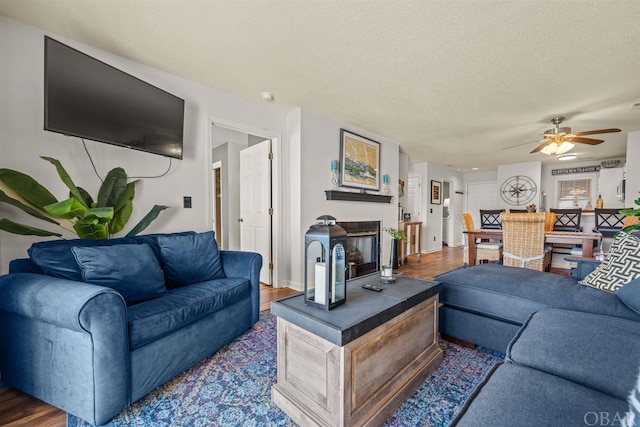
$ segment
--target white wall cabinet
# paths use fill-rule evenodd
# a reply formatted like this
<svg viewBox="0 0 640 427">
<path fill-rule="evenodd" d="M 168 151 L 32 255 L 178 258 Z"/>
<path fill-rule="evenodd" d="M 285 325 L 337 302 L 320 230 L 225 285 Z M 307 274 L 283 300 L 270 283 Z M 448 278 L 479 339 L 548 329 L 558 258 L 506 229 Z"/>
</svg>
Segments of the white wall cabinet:
<svg viewBox="0 0 640 427">
<path fill-rule="evenodd" d="M 625 203 L 623 201 L 622 187 L 623 173 L 623 168 L 602 168 L 599 172 L 599 192 L 603 199 L 603 208 L 621 208 L 625 207 Z"/>
<path fill-rule="evenodd" d="M 626 163 L 624 168 L 625 174 L 625 205 L 628 207 L 636 207 L 633 202 L 639 198 L 640 198 L 640 131 L 636 132 L 630 132 L 628 135 Z"/>
</svg>

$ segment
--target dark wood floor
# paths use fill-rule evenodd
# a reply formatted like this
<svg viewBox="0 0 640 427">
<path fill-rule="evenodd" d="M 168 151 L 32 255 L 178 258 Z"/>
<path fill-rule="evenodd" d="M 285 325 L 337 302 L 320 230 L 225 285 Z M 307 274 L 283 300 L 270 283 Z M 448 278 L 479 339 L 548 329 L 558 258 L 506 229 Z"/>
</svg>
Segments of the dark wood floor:
<svg viewBox="0 0 640 427">
<path fill-rule="evenodd" d="M 0 426 L 24 427 L 66 427 L 66 413 L 9 387 L 0 387 Z M 444 247 L 442 251 L 430 254 L 423 254 L 419 263 L 416 255 L 409 257 L 406 263 L 397 270 L 399 274 L 432 280 L 435 276 L 461 266 L 463 257 L 462 247 L 452 248 Z M 270 308 L 271 301 L 293 294 L 297 292 L 288 288 L 274 288 L 267 286 L 261 286 L 260 297 L 261 303 L 260 310 L 265 310 Z M 568 274 L 567 270 L 551 269 L 554 274 Z"/>
</svg>

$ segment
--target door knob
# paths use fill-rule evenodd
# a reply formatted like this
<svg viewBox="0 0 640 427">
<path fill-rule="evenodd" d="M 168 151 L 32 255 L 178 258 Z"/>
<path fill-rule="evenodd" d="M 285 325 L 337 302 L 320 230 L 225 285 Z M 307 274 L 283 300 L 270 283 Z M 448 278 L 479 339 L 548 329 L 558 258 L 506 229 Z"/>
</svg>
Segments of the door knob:
<svg viewBox="0 0 640 427">
<path fill-rule="evenodd" d="M 238 221 L 239 222 L 243 222 L 243 218 L 239 218 Z"/>
</svg>

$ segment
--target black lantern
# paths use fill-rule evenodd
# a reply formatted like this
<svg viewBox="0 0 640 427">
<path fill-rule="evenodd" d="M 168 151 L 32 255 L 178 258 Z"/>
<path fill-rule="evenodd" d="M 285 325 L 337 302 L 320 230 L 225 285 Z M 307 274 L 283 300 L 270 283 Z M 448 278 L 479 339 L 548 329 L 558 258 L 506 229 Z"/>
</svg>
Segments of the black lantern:
<svg viewBox="0 0 640 427">
<path fill-rule="evenodd" d="M 345 230 L 336 224 L 336 219 L 331 216 L 326 215 L 316 218 L 319 222 L 311 226 L 305 235 L 305 303 L 330 310 L 346 302 L 346 282 L 345 278 L 346 262 L 345 250 L 347 243 L 347 234 Z"/>
</svg>

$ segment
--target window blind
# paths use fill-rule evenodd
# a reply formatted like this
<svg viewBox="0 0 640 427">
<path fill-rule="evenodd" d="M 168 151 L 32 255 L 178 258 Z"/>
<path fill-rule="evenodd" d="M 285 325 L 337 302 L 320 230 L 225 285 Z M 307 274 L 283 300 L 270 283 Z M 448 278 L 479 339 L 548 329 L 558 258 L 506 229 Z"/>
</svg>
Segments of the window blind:
<svg viewBox="0 0 640 427">
<path fill-rule="evenodd" d="M 557 202 L 558 208 L 572 208 L 579 207 L 583 209 L 591 208 L 591 201 L 593 197 L 592 192 L 592 178 L 585 178 L 581 179 L 574 179 L 558 180 L 558 190 L 557 192 L 558 198 Z"/>
</svg>

